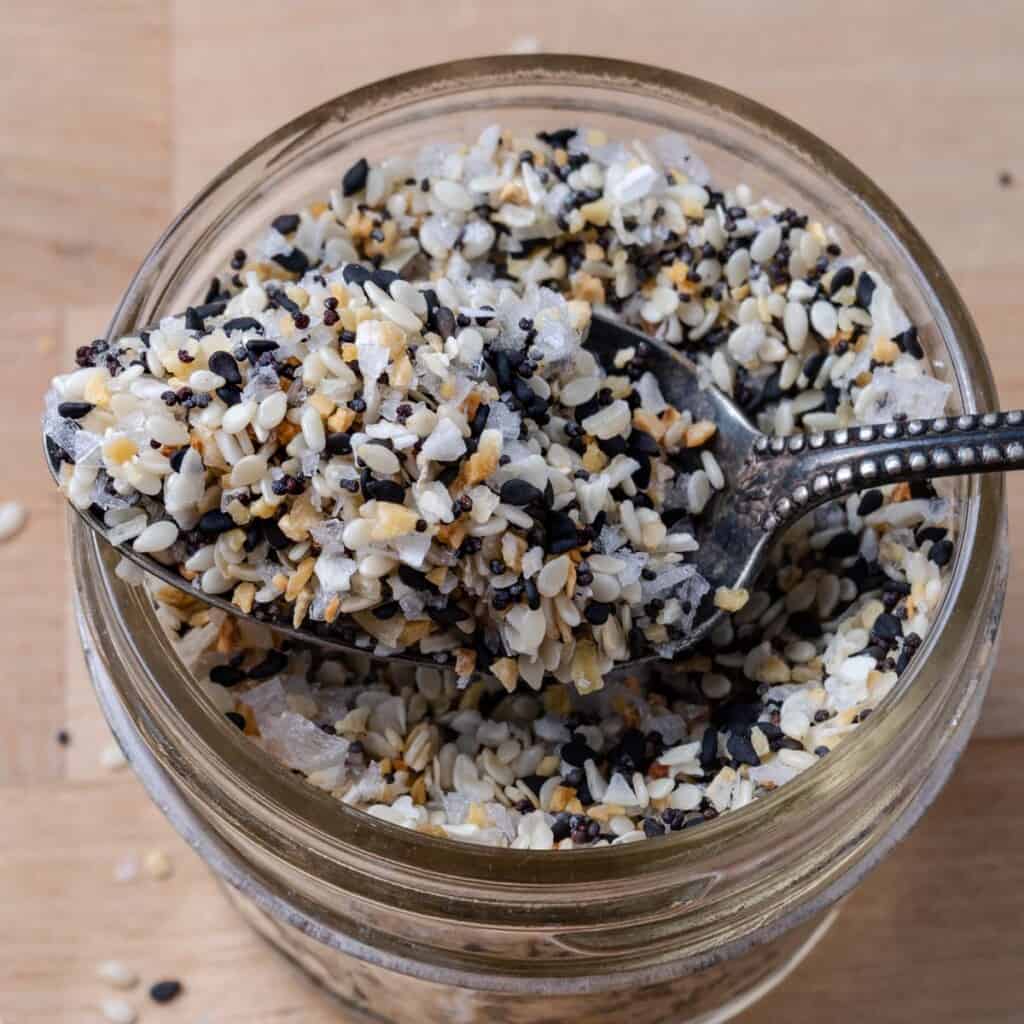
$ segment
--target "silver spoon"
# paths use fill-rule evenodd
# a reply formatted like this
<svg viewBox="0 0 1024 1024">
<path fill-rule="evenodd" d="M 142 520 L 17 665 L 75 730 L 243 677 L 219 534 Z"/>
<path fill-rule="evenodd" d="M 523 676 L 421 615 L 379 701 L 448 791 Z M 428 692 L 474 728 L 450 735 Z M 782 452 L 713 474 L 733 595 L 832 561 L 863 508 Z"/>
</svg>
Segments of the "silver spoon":
<svg viewBox="0 0 1024 1024">
<path fill-rule="evenodd" d="M 610 319 L 594 316 L 586 345 L 606 366 L 624 348 L 646 345 L 646 365 L 657 377 L 665 398 L 673 405 L 716 423 L 717 431 L 708 446 L 722 469 L 727 485 L 713 497 L 693 526 L 699 549 L 688 558 L 711 585 L 686 642 L 689 647 L 708 634 L 726 614 L 713 601 L 716 588 L 749 588 L 759 574 L 773 541 L 800 516 L 826 501 L 881 485 L 953 475 L 1024 468 L 1024 412 L 993 413 L 875 425 L 809 435 L 769 438 L 754 428 L 730 398 L 715 388 L 701 387 L 696 366 L 678 350 Z M 331 625 L 306 621 L 297 629 L 288 620 L 242 613 L 227 597 L 200 592 L 171 568 L 149 555 L 136 552 L 129 543 L 115 545 L 124 557 L 171 585 L 233 615 L 267 624 L 286 635 L 365 655 L 368 651 L 342 639 Z M 86 524 L 106 540 L 107 529 L 98 513 L 76 508 Z M 60 451 L 44 437 L 47 462 L 54 480 L 59 482 Z M 614 666 L 617 674 L 660 659 L 653 652 Z M 434 666 L 437 662 L 432 656 L 403 654 L 399 660 Z"/>
</svg>

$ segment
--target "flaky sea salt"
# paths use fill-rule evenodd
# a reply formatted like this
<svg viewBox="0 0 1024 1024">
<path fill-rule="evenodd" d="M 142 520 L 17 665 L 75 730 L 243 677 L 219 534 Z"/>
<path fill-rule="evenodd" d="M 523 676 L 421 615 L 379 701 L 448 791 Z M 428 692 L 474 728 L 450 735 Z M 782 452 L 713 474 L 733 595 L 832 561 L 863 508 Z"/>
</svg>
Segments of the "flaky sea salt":
<svg viewBox="0 0 1024 1024">
<path fill-rule="evenodd" d="M 866 400 L 858 403 L 858 412 L 865 423 L 887 422 L 900 415 L 911 419 L 924 418 L 935 418 L 943 415 L 951 390 L 951 386 L 932 377 L 917 373 L 904 375 L 888 369 L 877 369 L 866 389 Z"/>
</svg>

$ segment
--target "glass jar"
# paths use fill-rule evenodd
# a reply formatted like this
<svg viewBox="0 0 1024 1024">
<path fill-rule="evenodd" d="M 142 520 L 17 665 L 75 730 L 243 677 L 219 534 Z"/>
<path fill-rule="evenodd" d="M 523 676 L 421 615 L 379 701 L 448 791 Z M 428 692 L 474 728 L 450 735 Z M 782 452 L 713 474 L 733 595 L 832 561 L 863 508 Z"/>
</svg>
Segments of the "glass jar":
<svg viewBox="0 0 1024 1024">
<path fill-rule="evenodd" d="M 75 520 L 71 532 L 81 634 L 102 707 L 136 771 L 161 809 L 223 880 L 249 922 L 346 1002 L 348 1018 L 379 1022 L 613 1022 L 630 1015 L 646 1022 L 723 1021 L 762 994 L 795 964 L 829 922 L 830 908 L 904 835 L 942 786 L 972 729 L 990 674 L 1007 570 L 1006 512 L 1002 477 L 985 476 L 961 482 L 959 546 L 946 597 L 921 650 L 883 706 L 827 759 L 754 804 L 663 840 L 566 854 L 483 848 L 431 838 L 370 818 L 297 779 L 254 747 L 207 702 L 176 657 L 140 590 L 126 586 L 112 573 L 117 557 Z M 740 96 L 684 75 L 614 61 L 544 55 L 471 60 L 401 75 L 335 99 L 274 132 L 218 176 L 170 227 L 144 262 L 114 316 L 108 333 L 121 336 L 195 301 L 209 279 L 274 216 L 326 192 L 355 159 L 413 152 L 434 139 L 469 139 L 494 120 L 528 131 L 582 123 L 616 138 L 680 131 L 723 181 L 743 181 L 785 203 L 816 212 L 885 273 L 920 332 L 938 375 L 951 382 L 958 411 L 995 409 L 995 387 L 971 318 L 934 254 L 890 200 L 839 154 L 786 119 Z"/>
</svg>

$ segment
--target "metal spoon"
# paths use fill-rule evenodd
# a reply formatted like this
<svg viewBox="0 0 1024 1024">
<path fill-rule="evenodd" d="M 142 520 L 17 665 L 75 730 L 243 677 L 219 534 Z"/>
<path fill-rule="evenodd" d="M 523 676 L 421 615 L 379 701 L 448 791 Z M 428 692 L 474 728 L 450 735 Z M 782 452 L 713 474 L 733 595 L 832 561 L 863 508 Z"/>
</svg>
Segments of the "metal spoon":
<svg viewBox="0 0 1024 1024">
<path fill-rule="evenodd" d="M 622 349 L 645 343 L 649 368 L 657 377 L 664 396 L 672 405 L 715 423 L 718 430 L 708 446 L 718 460 L 727 486 L 715 494 L 694 526 L 699 549 L 688 557 L 712 587 L 699 609 L 687 643 L 690 647 L 713 629 L 725 613 L 713 603 L 715 588 L 748 588 L 756 579 L 774 539 L 800 516 L 824 502 L 875 486 L 952 475 L 1024 468 L 1024 411 L 888 423 L 809 435 L 769 438 L 756 430 L 730 398 L 715 388 L 701 386 L 696 366 L 679 351 L 619 323 L 595 315 L 585 345 L 607 366 Z M 369 652 L 343 640 L 331 626 L 307 620 L 297 629 L 287 620 L 242 613 L 227 597 L 203 593 L 154 557 L 134 551 L 129 542 L 116 546 L 123 556 L 168 583 L 236 616 L 268 624 L 292 637 L 364 654 Z M 60 455 L 55 445 L 44 438 L 47 462 L 54 480 L 59 482 Z M 106 539 L 107 528 L 96 511 L 76 509 L 88 526 Z M 652 653 L 615 665 L 616 673 L 661 659 Z M 436 666 L 432 656 L 402 654 L 400 660 Z"/>
</svg>

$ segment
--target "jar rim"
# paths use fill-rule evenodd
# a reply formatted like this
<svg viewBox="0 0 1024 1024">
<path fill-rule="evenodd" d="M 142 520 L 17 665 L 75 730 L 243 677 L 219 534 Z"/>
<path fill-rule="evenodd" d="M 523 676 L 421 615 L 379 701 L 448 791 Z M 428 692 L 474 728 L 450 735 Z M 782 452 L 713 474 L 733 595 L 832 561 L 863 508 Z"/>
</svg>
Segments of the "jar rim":
<svg viewBox="0 0 1024 1024">
<path fill-rule="evenodd" d="M 955 639 L 947 628 L 956 609 L 969 616 L 977 610 L 994 569 L 1003 496 L 1002 477 L 988 476 L 972 480 L 965 500 L 960 544 L 945 596 L 923 646 L 894 691 L 857 733 L 826 759 L 770 794 L 702 826 L 657 841 L 573 852 L 571 886 L 566 885 L 566 863 L 544 851 L 520 851 L 472 845 L 418 834 L 365 815 L 291 776 L 200 705 L 201 695 L 193 693 L 194 708 L 171 703 L 167 692 L 146 694 L 150 711 L 161 710 L 161 726 L 211 755 L 209 765 L 227 774 L 215 783 L 247 806 L 274 812 L 292 849 L 296 842 L 329 861 L 340 860 L 379 872 L 383 864 L 399 878 L 429 879 L 433 891 L 444 894 L 469 881 L 508 900 L 513 889 L 524 902 L 558 892 L 560 901 L 570 902 L 579 886 L 626 881 L 661 885 L 764 829 L 776 827 L 784 815 L 825 808 L 840 789 L 838 779 L 858 755 L 880 756 L 888 744 L 912 733 L 908 715 L 942 687 L 942 665 L 954 662 Z M 699 105 L 768 134 L 802 155 L 869 210 L 910 260 L 947 320 L 942 331 L 965 412 L 996 407 L 996 391 L 977 331 L 953 283 L 926 242 L 892 200 L 858 168 L 817 136 L 767 107 L 730 90 L 682 73 L 619 60 L 561 54 L 473 58 L 404 72 L 341 95 L 302 114 L 251 147 L 211 181 L 170 225 L 150 252 L 122 299 L 109 330 L 112 337 L 138 326 L 138 311 L 161 300 L 150 293 L 150 277 L 163 263 L 184 226 L 209 213 L 207 206 L 233 177 L 277 147 L 301 145 L 304 135 L 329 118 L 345 120 L 353 111 L 472 93 L 496 86 L 582 84 Z M 202 785 L 215 784 L 205 772 Z"/>
</svg>

